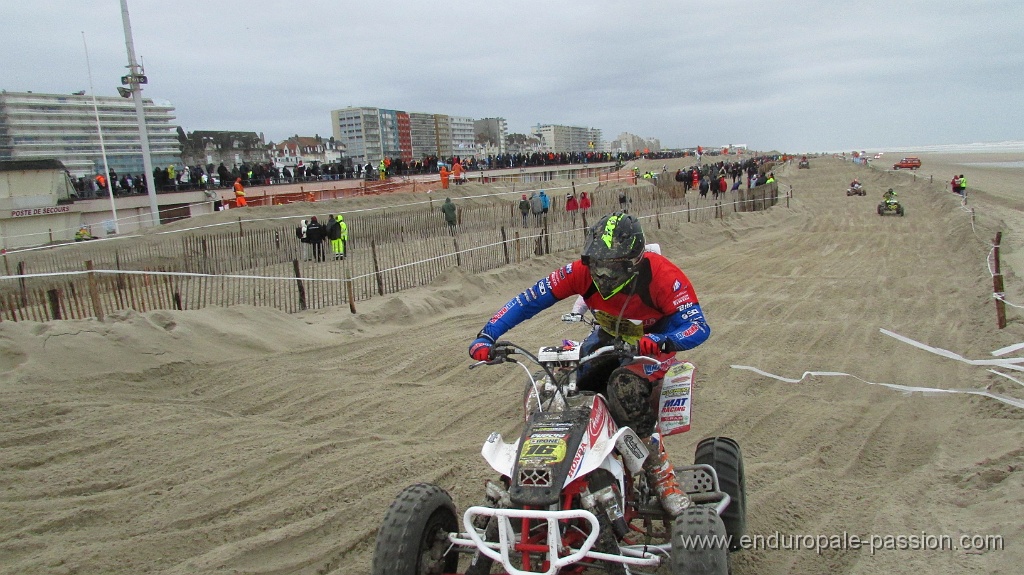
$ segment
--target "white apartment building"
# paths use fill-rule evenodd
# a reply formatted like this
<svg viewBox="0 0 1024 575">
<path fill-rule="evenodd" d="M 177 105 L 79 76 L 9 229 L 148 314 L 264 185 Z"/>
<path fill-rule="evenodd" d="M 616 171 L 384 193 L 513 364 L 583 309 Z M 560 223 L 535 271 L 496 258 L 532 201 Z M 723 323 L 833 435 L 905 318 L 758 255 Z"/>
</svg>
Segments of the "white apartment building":
<svg viewBox="0 0 1024 575">
<path fill-rule="evenodd" d="M 472 156 L 476 156 L 475 132 L 474 125 L 474 119 L 468 117 L 450 116 L 451 133 L 452 143 L 452 154 L 458 156 L 464 160 Z"/>
<path fill-rule="evenodd" d="M 536 125 L 531 133 L 542 141 L 542 151 L 558 153 L 576 153 L 597 152 L 603 149 L 601 129 L 559 125 Z"/>
<path fill-rule="evenodd" d="M 73 176 L 91 176 L 103 172 L 103 157 L 92 97 L 80 92 L 72 95 L 1 91 L 0 96 L 0 160 L 58 159 Z M 144 170 L 138 120 L 133 100 L 116 97 L 96 96 L 96 104 L 108 166 L 120 174 L 142 174 Z M 181 164 L 181 146 L 178 139 L 173 106 L 166 102 L 158 102 L 146 97 L 143 101 L 152 162 L 155 167 Z"/>
</svg>

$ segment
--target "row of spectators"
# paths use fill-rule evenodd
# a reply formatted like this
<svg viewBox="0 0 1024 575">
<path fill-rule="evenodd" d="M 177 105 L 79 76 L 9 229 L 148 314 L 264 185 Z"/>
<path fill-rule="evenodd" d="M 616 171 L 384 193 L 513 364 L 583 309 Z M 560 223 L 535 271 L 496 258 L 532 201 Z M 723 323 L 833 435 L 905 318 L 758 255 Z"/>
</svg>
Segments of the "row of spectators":
<svg viewBox="0 0 1024 575">
<path fill-rule="evenodd" d="M 170 166 L 153 168 L 153 180 L 158 192 L 204 189 L 217 189 L 230 188 L 236 179 L 241 178 L 244 186 L 284 184 L 300 182 L 358 179 L 375 180 L 379 178 L 379 167 L 354 163 L 348 158 L 341 162 L 300 164 L 292 168 L 287 167 L 279 168 L 271 162 L 241 163 L 228 168 L 224 163 L 189 166 Z M 449 168 L 459 162 L 466 171 L 577 164 L 616 162 L 620 164 L 639 158 L 638 154 L 594 152 L 574 153 L 535 152 L 530 154 L 511 154 L 489 155 L 485 158 L 451 156 L 444 158 L 430 156 L 414 162 L 407 162 L 399 158 L 385 160 L 385 177 L 430 174 L 438 173 L 442 167 Z M 108 177 L 115 195 L 147 194 L 145 177 L 141 174 L 117 174 L 112 168 L 107 176 L 71 178 L 79 197 L 94 198 L 105 194 Z M 682 152 L 644 153 L 643 158 L 667 158 L 684 156 Z M 711 169 L 709 163 L 700 169 Z"/>
</svg>

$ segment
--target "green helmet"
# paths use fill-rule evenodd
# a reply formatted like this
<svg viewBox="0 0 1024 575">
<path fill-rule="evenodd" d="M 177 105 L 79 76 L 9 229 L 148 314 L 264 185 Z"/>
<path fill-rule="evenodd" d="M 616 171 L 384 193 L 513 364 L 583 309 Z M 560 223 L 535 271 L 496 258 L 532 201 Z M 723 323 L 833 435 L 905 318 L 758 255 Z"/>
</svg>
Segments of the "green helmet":
<svg viewBox="0 0 1024 575">
<path fill-rule="evenodd" d="M 644 252 L 645 240 L 639 220 L 633 216 L 622 212 L 617 212 L 604 217 L 587 231 L 587 236 L 580 260 L 589 268 L 591 277 L 600 294 L 604 299 L 608 299 L 620 291 L 635 277 Z"/>
</svg>

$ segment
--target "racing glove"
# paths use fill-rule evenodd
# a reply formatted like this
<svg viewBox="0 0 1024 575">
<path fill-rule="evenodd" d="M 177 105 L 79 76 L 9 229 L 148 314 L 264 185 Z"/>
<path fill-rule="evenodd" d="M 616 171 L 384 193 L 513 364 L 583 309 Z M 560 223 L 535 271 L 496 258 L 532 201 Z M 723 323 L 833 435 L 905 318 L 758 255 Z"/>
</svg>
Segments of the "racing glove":
<svg viewBox="0 0 1024 575">
<path fill-rule="evenodd" d="M 640 355 L 649 356 L 655 356 L 661 352 L 661 344 L 659 343 L 649 335 L 645 335 L 638 341 L 637 348 Z"/>
<path fill-rule="evenodd" d="M 469 354 L 471 358 L 477 361 L 489 361 L 492 349 L 492 343 L 489 339 L 481 337 L 474 340 L 469 347 Z"/>
</svg>

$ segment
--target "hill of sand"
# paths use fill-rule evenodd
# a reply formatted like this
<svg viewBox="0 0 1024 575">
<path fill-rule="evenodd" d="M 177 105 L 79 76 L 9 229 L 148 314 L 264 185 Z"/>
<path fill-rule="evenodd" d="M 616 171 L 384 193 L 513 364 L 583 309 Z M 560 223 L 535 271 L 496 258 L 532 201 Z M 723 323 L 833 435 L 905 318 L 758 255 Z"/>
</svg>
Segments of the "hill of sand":
<svg viewBox="0 0 1024 575">
<path fill-rule="evenodd" d="M 520 266 L 474 275 L 451 271 L 427 287 L 361 303 L 355 316 L 346 307 L 295 315 L 249 307 L 183 312 L 124 313 L 98 321 L 0 323 L 0 574 L 367 574 L 377 528 L 393 497 L 410 482 L 431 481 L 449 490 L 460 509 L 480 501 L 483 481 L 493 475 L 478 453 L 489 431 L 517 435 L 523 374 L 516 366 L 468 370 L 467 345 L 490 315 L 520 290 L 575 256 L 555 253 Z M 698 365 L 693 430 L 666 440 L 673 461 L 687 463 L 700 437 L 726 434 L 741 443 L 746 460 L 749 532 L 754 535 L 867 537 L 992 535 L 1003 537 L 1003 550 L 744 550 L 733 556 L 736 575 L 1019 573 L 1024 559 L 1024 410 L 991 397 L 958 393 L 904 393 L 880 384 L 952 390 L 977 390 L 1024 399 L 1024 390 L 1011 370 L 955 359 L 998 359 L 991 352 L 1024 341 L 1020 309 L 1008 307 L 1009 326 L 997 330 L 988 259 L 995 232 L 1003 230 L 1007 300 L 1024 303 L 1022 202 L 1012 194 L 1016 173 L 971 194 L 967 207 L 943 184 L 958 168 L 938 166 L 932 185 L 922 174 L 892 173 L 816 157 L 808 171 L 787 165 L 775 171 L 793 198 L 766 212 L 740 214 L 709 223 L 644 219 L 647 236 L 684 269 L 694 284 L 713 332 L 707 344 L 679 355 Z M 584 335 L 583 328 L 559 323 L 571 300 L 510 331 L 507 338 L 530 348 Z M 885 188 L 896 187 L 907 215 L 879 217 L 874 208 Z M 867 197 L 846 197 L 845 188 L 855 175 L 867 184 Z M 804 376 L 805 371 L 851 374 Z"/>
</svg>

